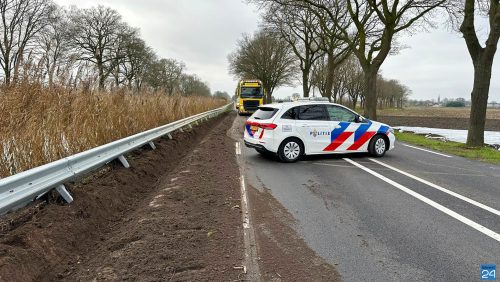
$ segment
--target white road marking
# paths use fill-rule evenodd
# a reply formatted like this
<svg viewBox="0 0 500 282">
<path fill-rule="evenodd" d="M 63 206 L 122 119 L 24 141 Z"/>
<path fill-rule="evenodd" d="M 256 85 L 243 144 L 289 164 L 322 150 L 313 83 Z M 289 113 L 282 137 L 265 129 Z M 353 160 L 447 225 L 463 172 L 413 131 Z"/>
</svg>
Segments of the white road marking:
<svg viewBox="0 0 500 282">
<path fill-rule="evenodd" d="M 315 162 L 317 163 L 312 163 L 316 165 L 327 166 L 334 167 L 349 168 L 353 168 L 353 169 L 356 167 L 352 166 L 344 165 L 340 165 L 325 163 L 321 163 Z"/>
<path fill-rule="evenodd" d="M 235 145 L 236 155 L 241 155 L 241 147 L 240 142 L 236 142 Z"/>
<path fill-rule="evenodd" d="M 250 222 L 249 218 L 248 205 L 247 195 L 245 182 L 244 177 L 245 176 L 240 176 L 241 191 L 242 199 L 241 198 L 242 203 L 243 221 L 243 226 L 245 229 L 249 228 Z"/>
<path fill-rule="evenodd" d="M 500 211 L 490 207 L 471 199 L 454 192 L 446 189 L 438 185 L 401 170 L 396 168 L 377 160 L 369 158 L 369 160 L 397 172 L 413 179 L 443 192 L 469 203 L 483 209 L 499 216 L 500 216 Z"/>
<path fill-rule="evenodd" d="M 452 217 L 473 228 L 495 240 L 500 242 L 500 234 L 497 233 L 467 218 L 441 205 L 426 197 L 421 195 L 402 185 L 362 165 L 347 158 L 344 158 L 344 160 L 352 164 L 374 176 L 410 195 L 433 207 Z"/>
<path fill-rule="evenodd" d="M 443 175 L 450 175 L 457 176 L 457 175 L 461 176 L 480 177 L 486 177 L 486 175 L 474 174 L 453 173 L 438 172 L 422 171 L 414 171 L 416 172 L 424 174 Z M 356 167 L 347 165 L 339 165 L 331 163 L 313 162 L 311 162 L 312 164 L 317 165 L 335 167 L 356 169 Z M 374 167 L 370 168 L 377 171 L 388 171 L 392 169 L 386 168 L 372 168 Z M 371 164 L 373 163 L 369 162 L 358 161 L 358 163 L 363 164 Z"/>
<path fill-rule="evenodd" d="M 411 148 L 423 151 L 434 154 L 449 158 L 452 158 L 452 156 L 447 155 L 432 151 L 417 147 L 405 144 L 401 144 L 401 145 Z"/>
</svg>

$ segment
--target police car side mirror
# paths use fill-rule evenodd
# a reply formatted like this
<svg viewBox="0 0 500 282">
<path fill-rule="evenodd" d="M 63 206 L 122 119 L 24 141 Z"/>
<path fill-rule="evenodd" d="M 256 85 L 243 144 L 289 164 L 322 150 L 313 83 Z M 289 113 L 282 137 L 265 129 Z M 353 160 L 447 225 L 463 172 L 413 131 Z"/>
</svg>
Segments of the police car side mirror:
<svg viewBox="0 0 500 282">
<path fill-rule="evenodd" d="M 355 122 L 358 123 L 362 123 L 364 119 L 363 118 L 362 116 L 357 115 L 355 118 Z"/>
</svg>

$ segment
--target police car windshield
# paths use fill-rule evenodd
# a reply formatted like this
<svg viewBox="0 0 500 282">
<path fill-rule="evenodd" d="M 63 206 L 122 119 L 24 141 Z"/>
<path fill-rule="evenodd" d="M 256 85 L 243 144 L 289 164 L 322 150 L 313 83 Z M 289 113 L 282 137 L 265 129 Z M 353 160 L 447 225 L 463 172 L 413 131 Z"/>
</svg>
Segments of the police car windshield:
<svg viewBox="0 0 500 282">
<path fill-rule="evenodd" d="M 262 89 L 261 87 L 242 87 L 241 90 L 241 98 L 260 98 L 263 96 Z"/>
</svg>

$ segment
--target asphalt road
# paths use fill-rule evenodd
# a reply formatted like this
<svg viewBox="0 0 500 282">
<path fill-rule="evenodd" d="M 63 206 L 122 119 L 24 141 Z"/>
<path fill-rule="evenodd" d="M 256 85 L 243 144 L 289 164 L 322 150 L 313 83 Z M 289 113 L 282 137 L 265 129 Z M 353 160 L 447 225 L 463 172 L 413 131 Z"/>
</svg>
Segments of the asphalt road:
<svg viewBox="0 0 500 282">
<path fill-rule="evenodd" d="M 248 184 L 259 190 L 267 191 L 283 205 L 296 220 L 292 225 L 312 250 L 336 267 L 344 281 L 478 281 L 480 277 L 480 264 L 500 264 L 500 167 L 455 157 L 448 157 L 409 147 L 399 143 L 393 151 L 374 161 L 368 156 L 363 154 L 307 157 L 298 163 L 284 164 L 271 157 L 262 156 L 252 149 L 244 148 L 242 153 L 245 159 L 244 170 Z"/>
</svg>

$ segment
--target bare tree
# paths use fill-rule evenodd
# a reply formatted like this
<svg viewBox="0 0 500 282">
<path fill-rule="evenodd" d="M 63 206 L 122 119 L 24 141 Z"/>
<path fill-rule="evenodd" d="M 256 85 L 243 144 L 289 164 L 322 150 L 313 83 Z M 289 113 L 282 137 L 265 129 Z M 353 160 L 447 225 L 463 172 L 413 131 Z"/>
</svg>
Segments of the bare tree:
<svg viewBox="0 0 500 282">
<path fill-rule="evenodd" d="M 350 54 L 350 49 L 348 44 L 340 38 L 342 29 L 337 28 L 342 25 L 345 29 L 351 24 L 350 19 L 345 12 L 338 10 L 334 10 L 336 23 L 333 23 L 331 17 L 324 11 L 300 1 L 292 0 L 254 0 L 252 1 L 258 3 L 267 8 L 267 12 L 263 17 L 264 22 L 270 23 L 271 29 L 278 30 L 287 41 L 291 44 L 292 48 L 300 63 L 300 68 L 302 72 L 302 81 L 304 96 L 307 97 L 311 89 L 311 84 L 322 87 L 318 88 L 322 96 L 331 99 L 334 83 L 333 79 L 335 70 Z"/>
<path fill-rule="evenodd" d="M 332 92 L 332 97 L 334 102 L 342 104 L 343 102 L 343 97 L 348 94 L 347 90 L 347 86 L 349 82 L 350 77 L 349 76 L 351 75 L 348 71 L 346 64 L 343 64 L 338 67 L 337 67 L 332 78 L 333 85 Z"/>
<path fill-rule="evenodd" d="M 500 36 L 500 7 L 499 0 L 458 0 L 456 1 L 450 1 L 448 8 L 452 13 L 454 23 L 460 24 L 459 29 L 463 36 L 473 63 L 474 69 L 474 81 L 471 96 L 471 109 L 469 127 L 467 141 L 467 145 L 475 147 L 484 145 L 484 133 L 487 107 L 492 71 L 492 67 Z M 489 32 L 484 43 L 481 43 L 478 35 L 475 21 L 477 15 L 482 16 L 488 19 L 489 28 Z"/>
<path fill-rule="evenodd" d="M 26 83 L 47 84 L 51 87 L 58 83 L 69 88 L 82 88 L 86 91 L 97 87 L 101 90 L 105 89 L 107 81 L 113 79 L 115 87 L 127 87 L 132 90 L 139 92 L 144 85 L 155 90 L 163 90 L 168 94 L 181 93 L 188 95 L 210 95 L 209 86 L 196 76 L 183 74 L 185 67 L 184 63 L 171 59 L 159 59 L 152 50 L 140 37 L 138 30 L 128 26 L 117 11 L 101 6 L 84 9 L 80 9 L 73 6 L 69 11 L 56 5 L 50 0 L 0 0 L 0 72 L 3 76 L 6 86 L 21 79 Z"/>
<path fill-rule="evenodd" d="M 350 99 L 352 108 L 355 109 L 360 98 L 364 97 L 364 94 L 363 71 L 358 62 L 357 59 L 351 56 L 345 62 L 345 70 L 348 74 L 348 80 L 346 84 L 346 90 L 348 95 Z"/>
<path fill-rule="evenodd" d="M 135 40 L 138 36 L 139 30 L 129 27 L 126 23 L 122 23 L 118 25 L 117 36 L 116 40 L 112 46 L 112 55 L 114 62 L 110 63 L 111 64 L 105 66 L 105 68 L 109 67 L 113 69 L 110 70 L 114 79 L 115 87 L 119 87 L 124 84 L 128 81 L 127 77 L 122 73 L 124 72 L 123 68 L 127 61 L 128 55 L 132 55 L 131 54 L 129 49 Z"/>
<path fill-rule="evenodd" d="M 123 27 L 120 16 L 116 10 L 102 6 L 92 8 L 73 11 L 71 17 L 71 25 L 70 29 L 72 38 L 71 42 L 79 52 L 81 52 L 80 60 L 91 62 L 96 66 L 98 74 L 98 81 L 99 89 L 102 90 L 105 88 L 105 82 L 119 62 L 116 56 L 116 45 L 120 40 L 120 32 Z"/>
<path fill-rule="evenodd" d="M 393 80 L 395 79 L 388 80 L 379 75 L 377 86 L 378 96 L 378 106 L 380 109 L 387 108 L 402 108 L 404 100 L 407 98 L 411 91 L 406 86 L 401 84 L 398 80 Z"/>
<path fill-rule="evenodd" d="M 266 13 L 263 17 L 266 29 L 271 32 L 275 32 L 285 40 L 290 45 L 291 49 L 297 58 L 302 75 L 302 80 L 303 96 L 308 97 L 312 87 L 311 83 L 312 69 L 314 64 L 322 55 L 318 34 L 320 29 L 319 20 L 309 9 L 304 9 L 299 6 L 295 5 L 280 4 L 273 1 L 265 1 Z"/>
<path fill-rule="evenodd" d="M 344 64 L 335 65 L 332 72 L 331 66 L 332 66 L 329 55 L 325 55 L 323 58 L 316 63 L 314 69 L 313 82 L 315 86 L 319 91 L 322 97 L 325 97 L 332 101 L 336 103 L 341 103 L 343 96 L 347 95 L 346 89 L 346 85 L 351 74 L 350 72 L 346 72 Z"/>
<path fill-rule="evenodd" d="M 320 47 L 326 55 L 326 67 L 324 73 L 324 97 L 328 97 L 331 101 L 332 95 L 336 101 L 336 96 L 334 92 L 334 86 L 337 70 L 342 63 L 350 56 L 351 52 L 350 46 L 342 38 L 342 30 L 348 27 L 351 23 L 350 19 L 345 11 L 340 9 L 331 9 L 332 14 L 327 14 L 323 9 L 315 9 L 309 6 L 309 9 L 313 11 L 317 17 L 320 24 L 320 28 L 317 32 L 321 42 Z M 330 16 L 334 16 L 335 22 L 333 22 L 333 18 Z M 344 28 L 339 28 L 340 26 Z"/>
<path fill-rule="evenodd" d="M 42 57 L 49 87 L 52 87 L 54 82 L 54 77 L 58 68 L 63 68 L 63 64 L 69 60 L 69 54 L 70 48 L 68 42 L 68 21 L 67 12 L 63 9 L 57 6 L 53 11 L 45 28 L 41 30 L 37 40 L 38 42 Z"/>
<path fill-rule="evenodd" d="M 162 79 L 162 83 L 165 88 L 167 95 L 173 95 L 175 89 L 180 83 L 182 79 L 186 80 L 186 77 L 183 78 L 183 73 L 185 69 L 185 63 L 172 59 L 161 59 L 160 63 L 162 67 L 161 75 Z M 188 81 L 196 81 L 198 77 L 192 76 L 187 76 Z"/>
<path fill-rule="evenodd" d="M 393 49 L 395 36 L 399 33 L 414 27 L 418 24 L 428 23 L 430 12 L 444 4 L 447 0 L 429 0 L 425 1 L 415 0 L 398 1 L 382 0 L 378 1 L 372 0 L 290 0 L 296 2 L 308 4 L 303 6 L 323 10 L 330 17 L 332 22 L 341 30 L 339 38 L 345 41 L 359 60 L 364 71 L 365 95 L 365 113 L 369 118 L 376 119 L 377 98 L 376 93 L 377 76 L 380 68 L 387 57 Z M 339 24 L 338 15 L 343 13 L 345 11 L 352 21 L 352 25 L 346 26 Z"/>
<path fill-rule="evenodd" d="M 54 7 L 51 1 L 45 0 L 2 0 L 0 3 L 0 62 L 4 75 L 4 81 L 6 85 L 10 84 L 12 79 L 16 80 L 16 74 L 26 52 L 32 47 L 31 44 L 37 34 L 48 24 L 48 20 Z"/>
<path fill-rule="evenodd" d="M 179 88 L 183 78 L 185 68 L 187 68 L 183 62 L 172 59 L 160 59 L 152 64 L 149 69 L 147 73 L 147 80 L 148 84 L 156 90 L 163 89 L 167 95 L 173 95 Z"/>
<path fill-rule="evenodd" d="M 331 100 L 331 90 L 329 93 L 327 90 L 326 82 L 328 74 L 327 71 L 327 63 L 325 59 L 325 56 L 323 56 L 314 64 L 312 72 L 312 77 L 311 84 L 318 89 L 319 92 L 322 97 L 327 97 Z"/>
<path fill-rule="evenodd" d="M 288 43 L 283 39 L 272 34 L 261 31 L 252 36 L 244 35 L 242 39 L 238 42 L 238 49 L 233 53 L 228 56 L 230 73 L 238 78 L 255 79 L 261 80 L 267 93 L 267 103 L 272 102 L 272 94 L 277 86 L 292 85 L 296 73 L 295 62 L 295 58 Z"/>
<path fill-rule="evenodd" d="M 127 82 L 127 87 L 136 91 L 140 91 L 148 69 L 153 63 L 155 59 L 154 53 L 139 36 L 135 33 L 129 37 L 124 45 L 124 55 L 125 55 L 118 68 Z"/>
<path fill-rule="evenodd" d="M 215 91 L 213 95 L 216 98 L 223 99 L 227 101 L 230 101 L 231 99 L 230 95 L 227 92 L 223 91 Z"/>
<path fill-rule="evenodd" d="M 180 90 L 182 95 L 189 96 L 210 96 L 211 92 L 209 86 L 198 77 L 199 76 L 193 75 L 183 74 L 180 81 Z"/>
</svg>

